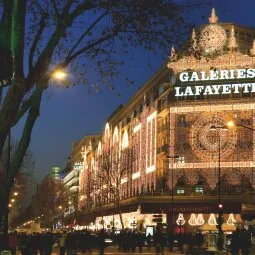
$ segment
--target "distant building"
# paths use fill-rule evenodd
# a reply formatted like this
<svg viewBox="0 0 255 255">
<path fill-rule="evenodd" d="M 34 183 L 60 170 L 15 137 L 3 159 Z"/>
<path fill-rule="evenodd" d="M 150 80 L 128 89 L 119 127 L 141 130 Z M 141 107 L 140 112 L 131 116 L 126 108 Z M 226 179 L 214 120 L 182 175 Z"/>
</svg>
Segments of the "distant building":
<svg viewBox="0 0 255 255">
<path fill-rule="evenodd" d="M 56 167 L 52 167 L 48 177 L 56 179 L 56 180 L 61 179 L 61 176 L 62 172 L 60 167 L 54 166 Z"/>
<path fill-rule="evenodd" d="M 70 190 L 70 201 L 69 199 L 70 207 L 70 212 L 76 209 L 78 205 L 79 178 L 80 174 L 80 173 L 84 166 L 83 164 L 85 155 L 84 148 L 89 146 L 90 141 L 92 140 L 92 143 L 99 137 L 95 135 L 91 135 L 93 136 L 87 136 L 80 140 L 81 141 L 75 142 L 73 143 L 72 148 L 71 156 L 68 161 L 66 169 L 67 169 L 67 171 L 65 177 L 63 178 L 63 182 L 65 186 L 67 186 Z M 92 146 L 91 143 L 90 146 Z"/>
</svg>

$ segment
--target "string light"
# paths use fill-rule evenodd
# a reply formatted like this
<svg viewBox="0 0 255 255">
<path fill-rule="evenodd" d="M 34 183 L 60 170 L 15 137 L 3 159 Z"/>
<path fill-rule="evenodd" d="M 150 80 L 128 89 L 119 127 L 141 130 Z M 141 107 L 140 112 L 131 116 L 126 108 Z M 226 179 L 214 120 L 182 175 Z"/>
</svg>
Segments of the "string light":
<svg viewBox="0 0 255 255">
<path fill-rule="evenodd" d="M 205 222 L 203 215 L 204 214 L 198 214 L 198 216 L 196 220 L 196 224 L 199 225 L 203 225 Z"/>
<path fill-rule="evenodd" d="M 197 225 L 197 221 L 196 216 L 194 213 L 192 213 L 190 218 L 188 222 L 191 226 L 193 226 Z"/>
<path fill-rule="evenodd" d="M 215 225 L 217 225 L 217 222 L 214 214 L 212 213 L 211 213 L 208 220 L 208 224 L 212 226 Z"/>
<path fill-rule="evenodd" d="M 229 216 L 227 222 L 228 225 L 233 226 L 235 225 L 236 221 L 234 217 L 233 213 L 229 214 Z"/>
<path fill-rule="evenodd" d="M 182 213 L 179 213 L 178 217 L 176 221 L 177 225 L 180 225 L 181 226 L 185 224 L 185 222 L 186 222 Z"/>
</svg>

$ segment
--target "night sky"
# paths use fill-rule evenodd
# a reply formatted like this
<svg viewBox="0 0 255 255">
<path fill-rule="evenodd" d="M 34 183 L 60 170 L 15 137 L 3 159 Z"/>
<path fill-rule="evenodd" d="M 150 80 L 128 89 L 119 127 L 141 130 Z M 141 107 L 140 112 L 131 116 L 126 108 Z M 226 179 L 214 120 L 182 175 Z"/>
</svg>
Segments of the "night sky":
<svg viewBox="0 0 255 255">
<path fill-rule="evenodd" d="M 87 88 L 82 85 L 70 88 L 60 87 L 51 87 L 46 93 L 42 104 L 40 116 L 33 131 L 32 140 L 30 148 L 34 155 L 35 161 L 35 171 L 34 176 L 36 181 L 40 181 L 50 170 L 52 166 L 57 166 L 64 167 L 67 159 L 71 152 L 72 142 L 80 140 L 87 134 L 91 134 L 100 133 L 104 128 L 106 120 L 118 105 L 126 103 L 135 93 L 139 87 L 148 80 L 163 63 L 169 52 L 158 52 L 156 55 L 145 51 L 141 49 L 131 50 L 127 63 L 122 70 L 123 76 L 116 80 L 114 85 L 121 96 L 120 98 L 115 91 L 106 90 L 101 94 L 96 94 L 88 95 Z M 212 2 L 216 9 L 216 13 L 220 22 L 231 22 L 252 27 L 255 27 L 255 20 L 254 16 L 255 4 L 255 0 L 218 0 Z M 190 15 L 191 22 L 195 23 L 197 27 L 199 24 L 208 23 L 208 17 L 212 8 L 206 7 Z M 124 85 L 123 77 L 128 77 L 135 82 L 132 87 Z M 19 126 L 13 132 L 13 136 L 19 132 Z"/>
</svg>

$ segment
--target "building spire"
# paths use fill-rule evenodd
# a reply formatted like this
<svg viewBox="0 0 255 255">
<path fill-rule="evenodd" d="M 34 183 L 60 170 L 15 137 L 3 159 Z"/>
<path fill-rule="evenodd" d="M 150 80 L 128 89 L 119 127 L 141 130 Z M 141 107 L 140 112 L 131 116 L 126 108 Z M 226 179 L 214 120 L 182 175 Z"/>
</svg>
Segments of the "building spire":
<svg viewBox="0 0 255 255">
<path fill-rule="evenodd" d="M 238 44 L 236 40 L 234 26 L 232 26 L 231 29 L 231 31 L 228 43 L 228 48 L 231 50 L 237 49 L 238 48 Z"/>
<path fill-rule="evenodd" d="M 255 56 L 255 38 L 253 41 L 253 45 L 250 51 L 251 56 Z"/>
<path fill-rule="evenodd" d="M 216 15 L 215 8 L 212 8 L 211 17 L 209 17 L 209 22 L 210 24 L 214 24 L 218 22 L 218 17 Z"/>
<path fill-rule="evenodd" d="M 197 52 L 198 48 L 196 33 L 195 28 L 193 28 L 191 38 L 190 52 L 193 54 L 195 54 Z"/>
</svg>

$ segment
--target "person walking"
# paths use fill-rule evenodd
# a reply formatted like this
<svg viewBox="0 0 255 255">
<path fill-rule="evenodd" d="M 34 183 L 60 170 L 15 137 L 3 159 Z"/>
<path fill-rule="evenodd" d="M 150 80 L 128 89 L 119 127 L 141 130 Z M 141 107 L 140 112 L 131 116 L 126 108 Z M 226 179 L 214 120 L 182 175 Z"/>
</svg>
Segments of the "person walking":
<svg viewBox="0 0 255 255">
<path fill-rule="evenodd" d="M 59 240 L 60 254 L 61 255 L 65 255 L 66 249 L 66 244 L 67 234 L 65 230 L 60 236 Z"/>
<path fill-rule="evenodd" d="M 232 234 L 231 247 L 230 245 L 231 249 L 231 254 L 233 255 L 237 255 L 239 254 L 240 246 L 241 246 L 240 243 L 240 236 L 239 229 L 238 229 Z"/>
<path fill-rule="evenodd" d="M 44 236 L 43 241 L 43 249 L 44 255 L 51 255 L 52 251 L 53 241 L 53 237 L 51 233 L 49 232 Z"/>
<path fill-rule="evenodd" d="M 14 233 L 10 233 L 8 237 L 8 245 L 12 255 L 16 255 L 16 249 L 18 245 L 18 243 L 17 232 L 12 232 Z"/>
<path fill-rule="evenodd" d="M 98 235 L 98 243 L 99 255 L 104 255 L 105 245 L 105 233 L 103 228 L 102 231 L 101 229 Z"/>
<path fill-rule="evenodd" d="M 160 228 L 158 227 L 157 226 L 156 231 L 154 236 L 154 240 L 156 255 L 159 255 L 161 253 L 163 255 L 164 255 L 164 252 L 165 240 L 164 236 Z"/>
</svg>

